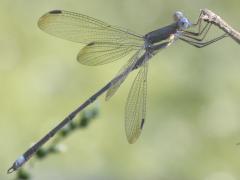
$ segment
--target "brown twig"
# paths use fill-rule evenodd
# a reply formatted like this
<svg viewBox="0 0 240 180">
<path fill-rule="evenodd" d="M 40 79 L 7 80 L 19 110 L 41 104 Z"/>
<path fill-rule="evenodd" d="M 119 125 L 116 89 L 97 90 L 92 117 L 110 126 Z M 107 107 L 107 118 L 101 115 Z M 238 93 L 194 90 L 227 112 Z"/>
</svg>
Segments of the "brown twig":
<svg viewBox="0 0 240 180">
<path fill-rule="evenodd" d="M 210 10 L 206 9 L 202 9 L 204 10 L 201 10 L 201 14 L 200 18 L 205 21 L 211 23 L 215 25 L 221 29 L 226 33 L 234 40 L 239 44 L 240 44 L 240 32 L 239 32 L 233 28 L 228 24 L 219 16 Z"/>
</svg>

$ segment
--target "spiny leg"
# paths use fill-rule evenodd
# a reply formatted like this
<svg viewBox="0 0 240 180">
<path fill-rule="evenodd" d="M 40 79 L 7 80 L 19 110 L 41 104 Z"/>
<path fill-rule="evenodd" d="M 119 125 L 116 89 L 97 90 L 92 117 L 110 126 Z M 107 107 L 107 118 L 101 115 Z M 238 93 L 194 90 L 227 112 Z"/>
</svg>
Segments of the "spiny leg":
<svg viewBox="0 0 240 180">
<path fill-rule="evenodd" d="M 187 33 L 183 32 L 183 36 L 193 40 L 199 41 L 203 41 L 204 40 L 212 25 L 211 23 L 207 23 L 201 31 L 200 33 L 194 33 L 190 34 L 189 31 Z M 203 36 L 201 37 L 200 36 L 203 34 Z M 198 37 L 199 37 L 201 38 L 197 38 Z"/>
<path fill-rule="evenodd" d="M 205 42 L 198 42 L 189 40 L 182 37 L 180 37 L 181 40 L 185 42 L 198 48 L 201 48 L 209 45 L 222 39 L 228 36 L 227 34 L 224 34 L 220 36 L 209 41 Z"/>
<path fill-rule="evenodd" d="M 201 29 L 203 19 L 201 18 L 203 13 L 203 11 L 201 11 L 196 23 L 195 23 L 191 26 L 195 27 L 193 26 L 198 26 L 198 32 L 189 31 L 185 31 L 183 32 L 184 36 L 193 40 L 199 41 L 203 41 L 205 38 L 210 29 L 212 24 L 208 22 L 207 22 L 205 26 Z M 200 37 L 203 33 L 203 37 L 200 38 Z"/>
<path fill-rule="evenodd" d="M 197 32 L 191 31 L 184 31 L 185 34 L 187 34 L 195 36 L 200 36 L 206 28 L 207 25 L 206 25 L 202 28 L 201 29 L 202 25 L 201 22 L 203 21 L 200 21 L 200 23 L 196 25 L 192 25 L 193 27 L 198 26 L 198 28 Z"/>
<path fill-rule="evenodd" d="M 186 31 L 184 32 L 188 33 L 192 35 L 199 36 L 199 34 L 201 34 L 203 30 L 201 30 L 202 22 L 202 18 L 201 17 L 203 13 L 202 11 L 201 11 L 196 23 L 193 23 L 192 25 L 193 27 L 198 26 L 198 31 L 196 32 L 190 31 Z M 205 26 L 203 29 L 206 28 Z"/>
<path fill-rule="evenodd" d="M 193 23 L 194 27 L 195 26 L 199 24 L 201 24 L 202 18 L 201 18 L 203 14 L 203 13 L 202 9 L 201 11 L 198 18 L 196 23 Z"/>
</svg>

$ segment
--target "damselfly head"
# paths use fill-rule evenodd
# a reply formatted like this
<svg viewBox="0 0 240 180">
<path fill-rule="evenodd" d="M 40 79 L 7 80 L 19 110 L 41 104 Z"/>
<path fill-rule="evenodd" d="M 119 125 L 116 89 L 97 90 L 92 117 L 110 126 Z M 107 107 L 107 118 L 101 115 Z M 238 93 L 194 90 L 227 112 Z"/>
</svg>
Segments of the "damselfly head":
<svg viewBox="0 0 240 180">
<path fill-rule="evenodd" d="M 173 16 L 175 22 L 179 21 L 180 19 L 184 17 L 182 12 L 178 11 L 176 11 Z"/>
<path fill-rule="evenodd" d="M 190 27 L 191 26 L 191 22 L 185 17 L 184 16 L 182 12 L 178 11 L 175 12 L 173 18 L 174 16 L 174 21 L 177 22 L 179 29 L 180 30 L 184 30 Z"/>
<path fill-rule="evenodd" d="M 185 30 L 189 28 L 192 24 L 191 23 L 187 18 L 183 17 L 181 18 L 177 21 L 177 22 L 179 30 Z"/>
</svg>

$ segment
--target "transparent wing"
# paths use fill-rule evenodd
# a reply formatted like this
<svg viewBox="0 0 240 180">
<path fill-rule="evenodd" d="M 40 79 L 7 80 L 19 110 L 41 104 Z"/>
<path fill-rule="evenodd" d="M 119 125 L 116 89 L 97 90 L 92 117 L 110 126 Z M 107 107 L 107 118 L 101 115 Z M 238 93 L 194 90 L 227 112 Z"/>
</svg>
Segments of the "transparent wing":
<svg viewBox="0 0 240 180">
<path fill-rule="evenodd" d="M 140 49 L 132 46 L 125 46 L 121 44 L 115 44 L 96 42 L 92 42 L 82 48 L 78 54 L 77 59 L 81 64 L 92 66 L 101 65 L 115 61 L 125 56 L 131 52 L 138 49 Z"/>
<path fill-rule="evenodd" d="M 88 16 L 77 13 L 61 10 L 55 10 L 47 13 L 40 18 L 38 22 L 38 26 L 44 31 L 52 35 L 68 40 L 88 44 L 92 42 L 120 43 L 130 46 L 142 46 L 144 42 L 143 36 L 137 34 L 128 30 L 123 29 L 115 26 L 112 26 L 106 23 Z"/>
<path fill-rule="evenodd" d="M 145 121 L 146 111 L 146 106 L 147 86 L 147 79 L 148 63 L 146 62 L 141 68 L 138 73 L 134 81 L 130 90 L 125 108 L 125 129 L 127 138 L 129 143 L 133 143 L 137 140 L 140 135 Z"/>
<path fill-rule="evenodd" d="M 128 61 L 119 71 L 115 77 L 116 77 L 123 73 L 128 69 L 130 69 L 134 67 L 134 66 L 137 62 L 139 58 L 143 53 L 144 51 L 142 50 L 140 50 L 136 52 Z M 114 95 L 124 81 L 128 75 L 130 71 L 127 74 L 126 72 L 124 76 L 123 76 L 118 80 L 113 82 L 112 86 L 109 89 L 106 94 L 105 100 L 107 101 L 108 100 Z"/>
</svg>

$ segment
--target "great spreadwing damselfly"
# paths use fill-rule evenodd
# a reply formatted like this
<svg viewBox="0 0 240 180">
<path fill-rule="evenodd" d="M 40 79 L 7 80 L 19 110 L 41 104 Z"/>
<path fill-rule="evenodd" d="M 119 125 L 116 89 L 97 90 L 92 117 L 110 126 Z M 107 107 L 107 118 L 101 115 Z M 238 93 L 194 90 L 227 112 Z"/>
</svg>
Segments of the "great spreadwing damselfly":
<svg viewBox="0 0 240 180">
<path fill-rule="evenodd" d="M 227 36 L 226 34 L 207 41 L 205 39 L 206 35 L 210 29 L 211 23 L 207 23 L 203 28 L 199 20 L 195 23 L 191 23 L 182 13 L 178 11 L 174 13 L 174 20 L 171 24 L 148 33 L 144 36 L 131 31 L 115 26 L 110 25 L 104 22 L 88 16 L 77 13 L 61 10 L 54 10 L 47 13 L 40 18 L 38 24 L 41 29 L 46 32 L 57 37 L 75 42 L 87 44 L 80 51 L 77 56 L 77 60 L 82 64 L 92 66 L 103 65 L 120 59 L 132 53 L 133 54 L 127 62 L 120 70 L 114 78 L 72 112 L 55 127 L 17 159 L 9 169 L 8 173 L 15 171 L 31 158 L 33 154 L 62 128 L 71 121 L 73 120 L 76 115 L 86 107 L 92 103 L 101 95 L 106 92 L 106 100 L 110 99 L 116 92 L 120 86 L 132 71 L 137 70 L 138 72 L 129 92 L 125 108 L 125 131 L 129 143 L 134 143 L 140 135 L 145 122 L 146 112 L 147 80 L 148 68 L 150 59 L 161 50 L 169 46 L 179 39 L 189 44 L 199 48 L 206 46 L 219 40 Z M 196 31 L 190 31 L 189 27 L 197 27 Z"/>
</svg>

